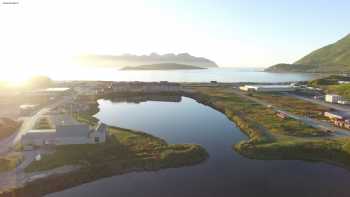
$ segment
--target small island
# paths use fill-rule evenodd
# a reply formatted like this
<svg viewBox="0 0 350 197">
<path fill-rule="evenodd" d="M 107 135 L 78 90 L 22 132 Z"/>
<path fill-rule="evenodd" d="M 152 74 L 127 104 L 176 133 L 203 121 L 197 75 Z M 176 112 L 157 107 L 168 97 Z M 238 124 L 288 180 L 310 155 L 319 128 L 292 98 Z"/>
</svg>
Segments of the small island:
<svg viewBox="0 0 350 197">
<path fill-rule="evenodd" d="M 207 69 L 202 67 L 196 66 L 183 64 L 173 63 L 161 63 L 159 64 L 154 64 L 135 66 L 130 66 L 124 67 L 120 70 L 192 70 L 203 69 Z"/>
</svg>

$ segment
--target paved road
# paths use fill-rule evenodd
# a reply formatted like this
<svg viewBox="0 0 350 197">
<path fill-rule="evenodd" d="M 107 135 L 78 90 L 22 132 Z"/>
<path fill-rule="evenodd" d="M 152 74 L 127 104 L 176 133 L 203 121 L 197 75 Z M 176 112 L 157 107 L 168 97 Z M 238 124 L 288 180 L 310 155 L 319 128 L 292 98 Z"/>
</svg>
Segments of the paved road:
<svg viewBox="0 0 350 197">
<path fill-rule="evenodd" d="M 329 130 L 333 132 L 335 136 L 350 136 L 350 131 L 336 127 L 331 124 L 327 122 L 318 120 L 303 116 L 296 115 L 286 111 L 271 104 L 256 98 L 248 96 L 242 93 L 241 91 L 233 89 L 233 92 L 237 95 L 252 101 L 267 107 L 271 107 L 271 109 L 277 112 L 281 112 L 286 114 L 287 115 L 291 118 L 298 120 L 299 120 L 310 126 L 324 130 Z"/>
</svg>

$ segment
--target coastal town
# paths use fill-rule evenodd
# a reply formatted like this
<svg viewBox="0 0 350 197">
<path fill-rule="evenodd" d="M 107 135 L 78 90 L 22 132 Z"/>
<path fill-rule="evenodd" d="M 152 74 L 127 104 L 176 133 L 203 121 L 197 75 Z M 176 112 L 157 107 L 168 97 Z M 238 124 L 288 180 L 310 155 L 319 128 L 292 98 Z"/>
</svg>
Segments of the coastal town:
<svg viewBox="0 0 350 197">
<path fill-rule="evenodd" d="M 77 166 L 65 165 L 61 167 L 37 172 L 26 170 L 31 168 L 33 162 L 39 170 L 41 160 L 48 155 L 54 155 L 57 148 L 72 145 L 82 145 L 86 144 L 95 145 L 107 143 L 111 134 L 108 130 L 108 125 L 95 119 L 93 115 L 98 112 L 98 99 L 104 99 L 133 98 L 139 101 L 138 96 L 147 101 L 153 95 L 163 95 L 163 97 L 154 97 L 150 100 L 162 99 L 166 95 L 173 95 L 189 97 L 223 111 L 214 103 L 210 104 L 200 92 L 208 90 L 213 91 L 223 91 L 227 94 L 256 104 L 271 112 L 280 126 L 294 122 L 305 125 L 305 133 L 301 128 L 300 133 L 290 134 L 301 139 L 305 136 L 308 140 L 313 137 L 319 140 L 335 139 L 350 136 L 350 106 L 346 97 L 326 91 L 320 87 L 309 86 L 307 82 L 275 83 L 222 83 L 215 81 L 208 83 L 174 83 L 165 81 L 155 82 L 122 82 L 100 81 L 55 81 L 48 87 L 14 92 L 10 91 L 1 95 L 2 105 L 12 106 L 1 114 L 0 128 L 2 133 L 0 143 L 1 160 L 7 166 L 0 168 L 0 187 L 1 191 L 22 187 L 31 182 L 59 174 L 66 174 L 77 169 Z M 340 84 L 346 84 L 350 82 L 342 80 L 336 83 Z M 10 123 L 15 126 L 9 128 L 4 128 Z M 290 107 L 289 103 L 296 103 Z M 242 126 L 242 130 L 249 129 Z M 169 102 L 178 102 L 176 99 Z M 16 100 L 10 98 L 21 98 Z M 233 117 L 233 122 L 237 123 Z"/>
</svg>

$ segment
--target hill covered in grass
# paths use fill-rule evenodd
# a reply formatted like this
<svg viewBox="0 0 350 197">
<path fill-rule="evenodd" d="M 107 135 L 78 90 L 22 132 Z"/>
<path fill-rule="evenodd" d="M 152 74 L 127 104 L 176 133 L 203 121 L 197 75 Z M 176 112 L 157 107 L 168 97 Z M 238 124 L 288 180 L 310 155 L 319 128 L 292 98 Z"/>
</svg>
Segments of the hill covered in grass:
<svg viewBox="0 0 350 197">
<path fill-rule="evenodd" d="M 334 43 L 321 48 L 314 51 L 292 64 L 278 64 L 265 69 L 265 71 L 274 72 L 303 72 L 334 73 L 350 72 L 350 34 L 340 40 Z"/>
</svg>

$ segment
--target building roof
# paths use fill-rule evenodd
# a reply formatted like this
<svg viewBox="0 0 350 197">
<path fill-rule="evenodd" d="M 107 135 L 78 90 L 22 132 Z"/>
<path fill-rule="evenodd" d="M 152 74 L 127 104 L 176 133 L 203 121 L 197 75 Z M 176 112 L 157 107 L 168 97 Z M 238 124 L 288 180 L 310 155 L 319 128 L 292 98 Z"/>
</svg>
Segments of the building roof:
<svg viewBox="0 0 350 197">
<path fill-rule="evenodd" d="M 57 131 L 54 129 L 32 129 L 34 130 L 30 130 L 26 133 L 53 133 Z"/>
<path fill-rule="evenodd" d="M 62 87 L 58 88 L 52 88 L 40 89 L 32 91 L 32 93 L 59 93 L 68 91 L 70 88 Z"/>
<path fill-rule="evenodd" d="M 59 88 L 47 88 L 40 91 L 51 92 L 63 92 L 68 90 L 71 88 L 61 87 Z"/>
<path fill-rule="evenodd" d="M 81 125 L 83 124 L 79 122 L 74 119 L 69 115 L 65 114 L 60 114 L 56 115 L 51 115 L 50 118 L 51 122 L 57 127 L 58 126 L 62 126 L 77 125 Z"/>
<path fill-rule="evenodd" d="M 338 116 L 348 119 L 346 118 L 350 118 L 350 114 L 348 112 L 342 111 L 327 111 L 327 113 Z"/>
<path fill-rule="evenodd" d="M 28 132 L 21 138 L 24 140 L 39 140 L 54 139 L 55 135 L 55 129 L 53 132 L 49 131 L 46 131 L 36 132 L 33 130 L 32 130 Z"/>
<path fill-rule="evenodd" d="M 55 137 L 89 137 L 90 130 L 88 125 L 81 124 L 79 125 L 60 125 L 56 126 L 56 130 Z"/>
<path fill-rule="evenodd" d="M 263 88 L 294 88 L 293 86 L 289 85 L 249 85 L 248 87 Z"/>
<path fill-rule="evenodd" d="M 20 105 L 19 108 L 24 110 L 29 109 L 31 109 L 36 107 L 39 105 L 33 104 L 22 104 L 24 105 Z"/>
</svg>

